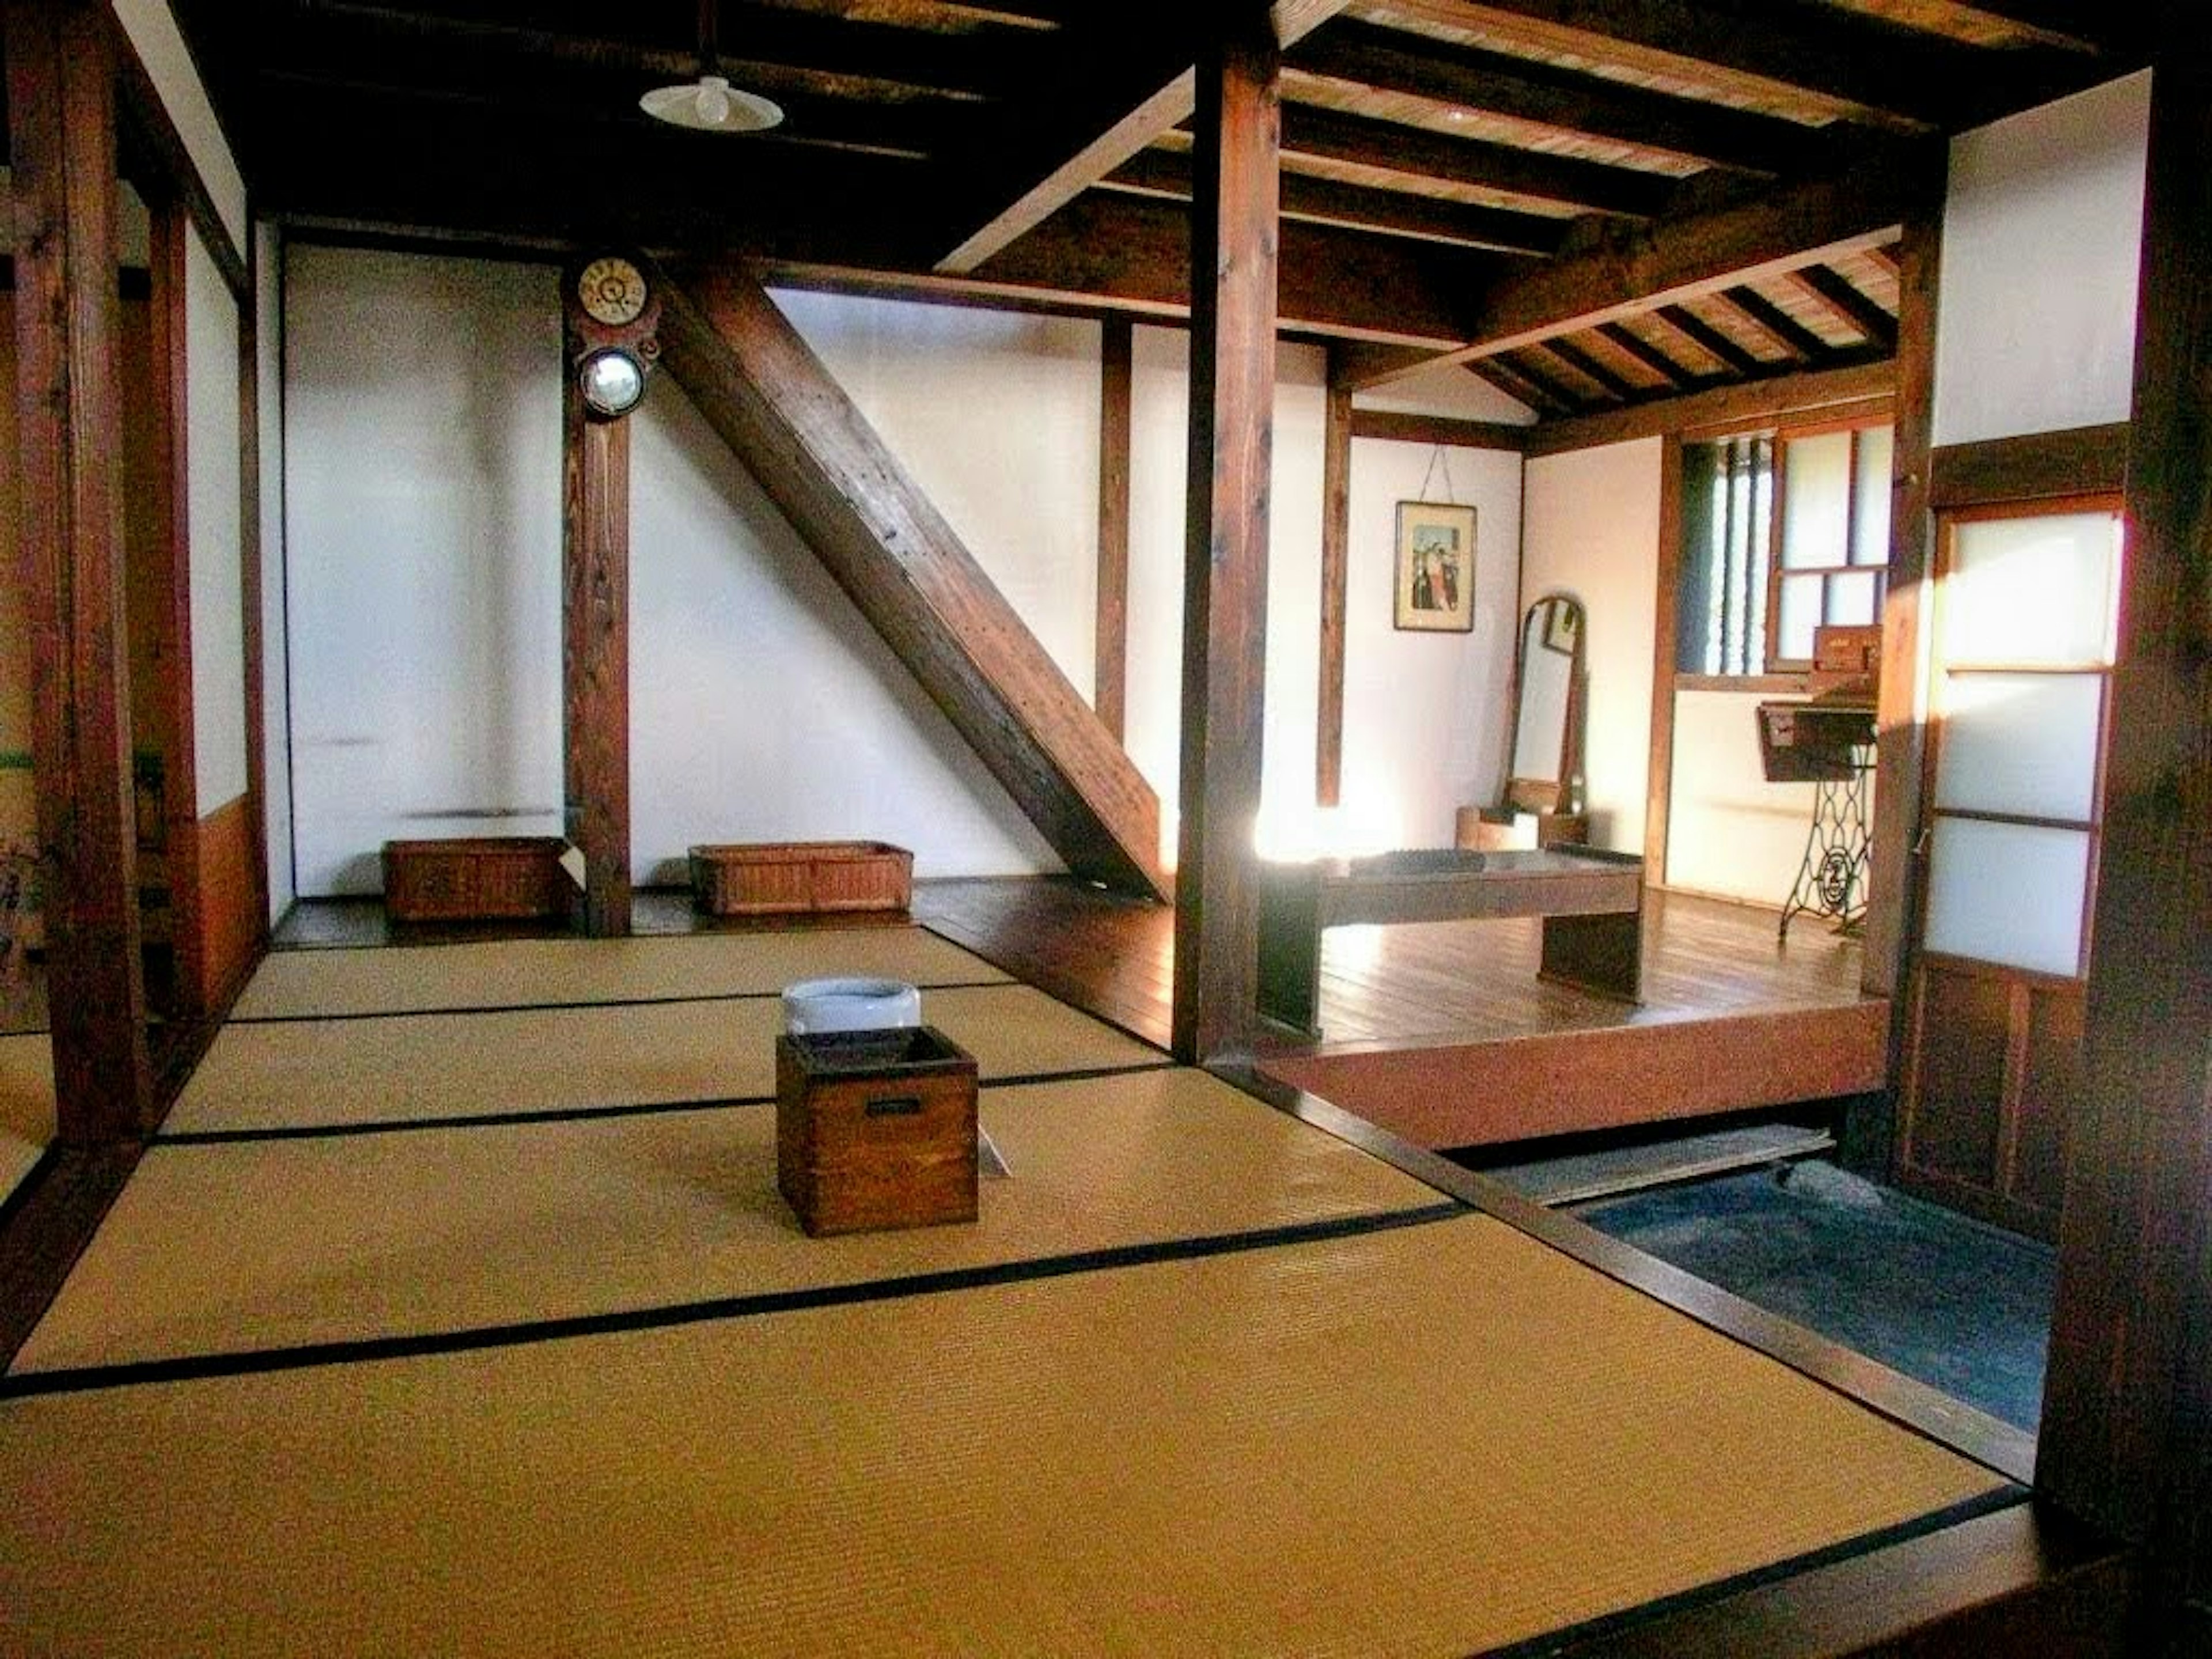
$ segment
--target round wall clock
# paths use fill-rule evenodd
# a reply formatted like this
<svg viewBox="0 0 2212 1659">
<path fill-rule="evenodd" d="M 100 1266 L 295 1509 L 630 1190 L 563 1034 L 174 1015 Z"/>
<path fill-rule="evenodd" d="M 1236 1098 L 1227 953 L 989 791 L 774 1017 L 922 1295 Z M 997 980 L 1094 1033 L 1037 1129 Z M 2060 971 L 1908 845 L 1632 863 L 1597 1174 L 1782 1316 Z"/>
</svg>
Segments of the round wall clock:
<svg viewBox="0 0 2212 1659">
<path fill-rule="evenodd" d="M 635 320 L 645 309 L 648 292 L 643 276 L 631 261 L 613 255 L 595 258 L 584 268 L 578 280 L 578 300 L 586 313 L 593 320 L 607 326 L 620 326 Z"/>
</svg>

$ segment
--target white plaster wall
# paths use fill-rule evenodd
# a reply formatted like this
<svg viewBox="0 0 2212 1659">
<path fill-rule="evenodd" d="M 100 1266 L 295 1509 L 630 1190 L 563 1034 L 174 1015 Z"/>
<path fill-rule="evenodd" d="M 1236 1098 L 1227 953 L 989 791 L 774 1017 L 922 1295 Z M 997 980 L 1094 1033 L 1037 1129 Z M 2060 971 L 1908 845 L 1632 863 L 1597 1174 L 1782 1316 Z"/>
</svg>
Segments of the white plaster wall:
<svg viewBox="0 0 2212 1659">
<path fill-rule="evenodd" d="M 1665 884 L 1671 887 L 1779 908 L 1785 902 L 1798 875 L 1811 823 L 1815 785 L 1767 782 L 1760 761 L 1754 708 L 1771 693 L 1684 690 L 1675 694 L 1674 766 L 1671 781 Z M 1866 781 L 1869 823 L 1872 822 L 1874 793 L 1872 778 Z"/>
<path fill-rule="evenodd" d="M 1449 451 L 1430 489 L 1441 497 L 1447 471 L 1455 498 L 1477 507 L 1477 627 L 1469 635 L 1399 633 L 1391 626 L 1396 501 L 1418 497 L 1434 450 L 1425 446 L 1362 441 L 1353 444 L 1347 589 L 1343 805 L 1330 811 L 1316 807 L 1321 506 L 1326 361 L 1316 347 L 1279 348 L 1272 476 L 1266 720 L 1261 818 L 1254 833 L 1261 849 L 1278 857 L 1451 843 L 1455 807 L 1495 792 L 1511 660 L 1510 615 L 1519 561 L 1519 457 L 1494 452 Z M 1127 748 L 1163 799 L 1164 857 L 1175 861 L 1180 762 L 1182 613 L 1185 530 L 1188 339 L 1180 331 L 1139 328 L 1134 346 Z"/>
<path fill-rule="evenodd" d="M 911 848 L 918 877 L 1050 872 L 1062 867 L 1055 856 L 674 383 L 663 377 L 633 420 L 631 645 L 633 872 L 640 883 L 682 884 L 688 846 L 702 842 L 871 838 Z"/>
<path fill-rule="evenodd" d="M 1960 136 L 1953 142 L 1938 307 L 1935 442 L 1945 445 L 2124 421 L 2130 412 L 2150 81 L 2147 71 Z"/>
<path fill-rule="evenodd" d="M 1658 553 L 1662 441 L 1656 437 L 1534 459 L 1526 467 L 1521 606 L 1546 593 L 1562 591 L 1580 599 L 1584 606 L 1588 684 L 1584 775 L 1592 844 L 1625 852 L 1642 852 L 1646 814 Z"/>
<path fill-rule="evenodd" d="M 561 329 L 554 270 L 543 267 L 293 246 L 286 257 L 284 437 L 295 866 L 301 895 L 377 891 L 380 843 L 392 838 L 474 833 L 557 834 L 562 820 L 560 629 Z"/>
<path fill-rule="evenodd" d="M 1462 367 L 1449 365 L 1431 368 L 1355 395 L 1355 407 L 1366 410 L 1441 415 L 1471 420 L 1522 425 L 1534 424 L 1538 419 L 1535 411 Z"/>
<path fill-rule="evenodd" d="M 185 260 L 186 324 L 188 529 L 190 544 L 193 735 L 198 811 L 203 817 L 245 794 L 247 787 L 241 453 L 240 318 L 235 300 L 195 229 L 187 228 Z"/>
<path fill-rule="evenodd" d="M 248 219 L 244 181 L 167 0 L 113 0 L 113 12 L 158 92 L 233 240 L 241 252 L 246 246 Z"/>
<path fill-rule="evenodd" d="M 1029 314 L 779 290 L 775 300 L 1087 702 L 1094 684 L 1100 329 L 1095 323 Z"/>
<path fill-rule="evenodd" d="M 270 911 L 272 922 L 282 917 L 295 898 L 292 860 L 292 798 L 289 757 L 290 732 L 283 488 L 283 237 L 274 223 L 264 221 L 255 225 L 257 286 L 256 374 L 259 499 L 257 503 L 261 563 L 261 628 L 264 729 L 261 734 Z"/>
</svg>

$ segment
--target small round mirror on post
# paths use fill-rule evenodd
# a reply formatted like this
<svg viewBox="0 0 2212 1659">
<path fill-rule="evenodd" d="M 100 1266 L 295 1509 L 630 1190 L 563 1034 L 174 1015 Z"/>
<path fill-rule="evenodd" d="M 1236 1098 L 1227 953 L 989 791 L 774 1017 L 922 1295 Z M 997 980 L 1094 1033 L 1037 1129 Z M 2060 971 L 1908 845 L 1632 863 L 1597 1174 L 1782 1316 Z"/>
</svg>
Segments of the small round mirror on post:
<svg viewBox="0 0 2212 1659">
<path fill-rule="evenodd" d="M 579 387 L 586 406 L 593 416 L 607 419 L 621 417 L 636 406 L 643 394 L 646 381 L 642 367 L 633 354 L 617 347 L 596 350 L 586 357 L 578 368 Z"/>
</svg>

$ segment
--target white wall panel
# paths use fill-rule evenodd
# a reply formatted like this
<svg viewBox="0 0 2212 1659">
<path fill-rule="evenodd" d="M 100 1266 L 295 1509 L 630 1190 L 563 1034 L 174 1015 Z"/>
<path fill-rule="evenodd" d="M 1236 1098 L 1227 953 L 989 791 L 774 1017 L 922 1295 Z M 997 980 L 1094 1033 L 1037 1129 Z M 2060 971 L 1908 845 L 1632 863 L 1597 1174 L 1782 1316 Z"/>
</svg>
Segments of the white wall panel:
<svg viewBox="0 0 2212 1659">
<path fill-rule="evenodd" d="M 1935 441 L 1941 446 L 2126 420 L 2130 409 L 2150 80 L 2147 71 L 1958 137 L 1952 148 L 1938 309 Z"/>
<path fill-rule="evenodd" d="M 198 812 L 204 816 L 245 794 L 247 786 L 243 602 L 240 319 L 235 300 L 195 229 L 188 228 L 185 241 L 188 514 L 190 552 L 193 725 Z"/>
<path fill-rule="evenodd" d="M 1527 466 L 1522 605 L 1551 591 L 1568 592 L 1583 603 L 1589 678 L 1584 770 L 1593 844 L 1640 854 L 1644 840 L 1649 767 L 1653 641 L 1656 627 L 1662 443 L 1652 438 L 1535 459 Z"/>
<path fill-rule="evenodd" d="M 477 832 L 557 833 L 561 818 L 560 545 L 560 317 L 551 269 L 297 246 L 287 259 L 285 434 L 295 837 L 300 892 L 307 896 L 377 890 L 377 854 L 386 838 Z"/>
</svg>

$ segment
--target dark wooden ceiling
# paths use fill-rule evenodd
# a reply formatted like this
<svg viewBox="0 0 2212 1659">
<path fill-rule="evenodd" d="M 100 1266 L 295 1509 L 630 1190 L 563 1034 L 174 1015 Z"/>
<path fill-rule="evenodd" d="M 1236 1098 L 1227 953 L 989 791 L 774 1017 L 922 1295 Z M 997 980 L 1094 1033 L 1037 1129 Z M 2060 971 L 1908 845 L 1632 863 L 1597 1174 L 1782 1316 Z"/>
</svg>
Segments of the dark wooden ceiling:
<svg viewBox="0 0 2212 1659">
<path fill-rule="evenodd" d="M 1865 362 L 1892 352 L 1898 280 L 1883 247 L 1940 186 L 1943 136 L 2123 74 L 2142 60 L 2123 6 L 2040 0 L 1285 0 L 1275 9 L 1285 40 L 1281 310 L 1287 331 L 1356 343 L 1372 373 L 1450 354 L 1546 414 L 1576 414 L 1802 369 Z M 690 253 L 744 252 L 785 279 L 1171 316 L 1186 292 L 1192 4 L 1187 0 L 638 0 L 623 6 L 549 0 L 176 0 L 180 19 L 262 209 L 297 223 L 563 247 L 613 240 Z M 702 135 L 659 127 L 637 108 L 641 92 L 698 73 L 704 33 L 731 80 L 784 106 L 785 125 L 763 135 Z"/>
</svg>

